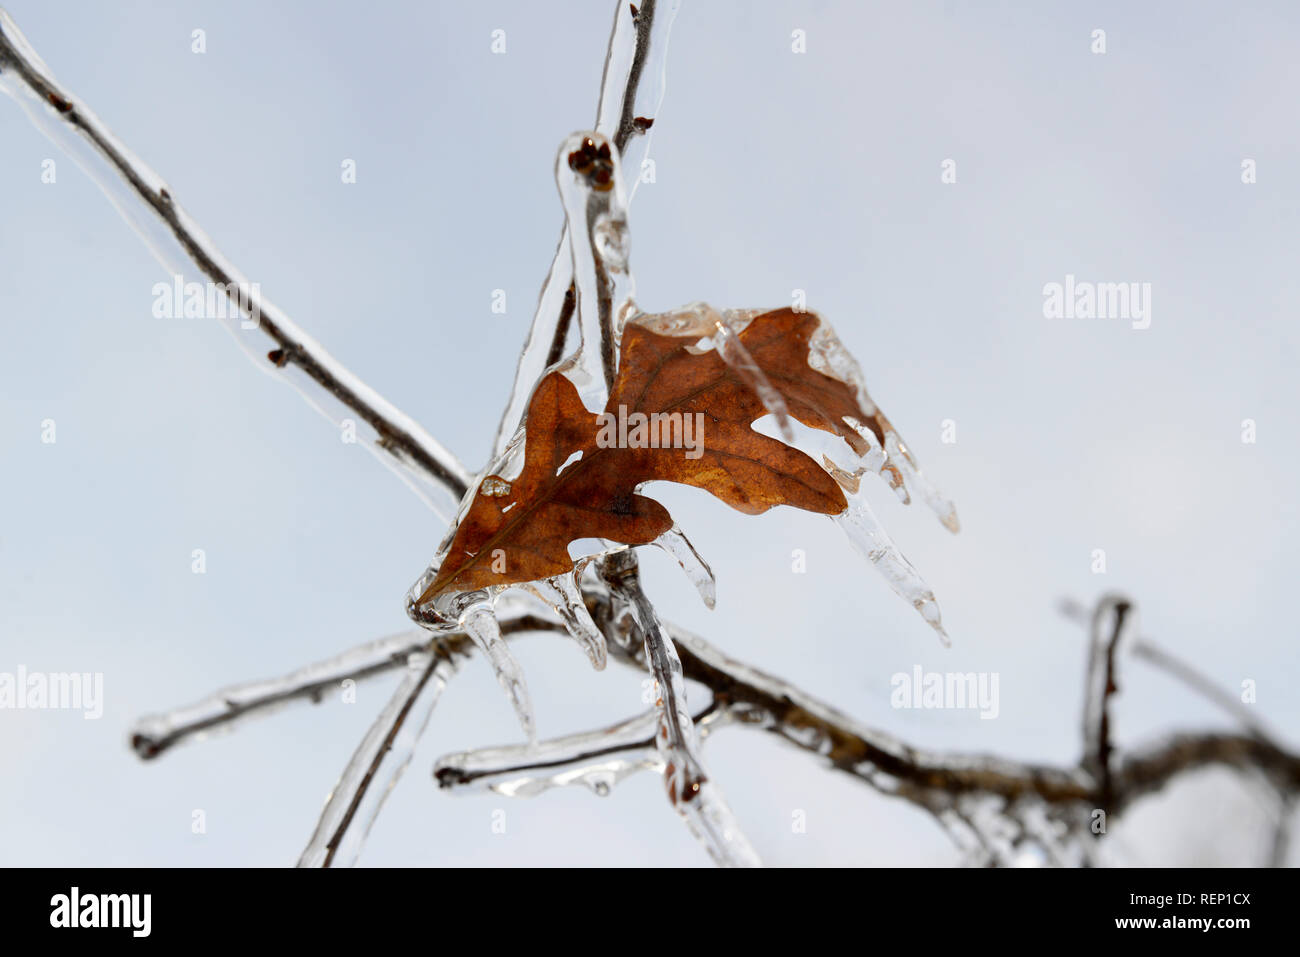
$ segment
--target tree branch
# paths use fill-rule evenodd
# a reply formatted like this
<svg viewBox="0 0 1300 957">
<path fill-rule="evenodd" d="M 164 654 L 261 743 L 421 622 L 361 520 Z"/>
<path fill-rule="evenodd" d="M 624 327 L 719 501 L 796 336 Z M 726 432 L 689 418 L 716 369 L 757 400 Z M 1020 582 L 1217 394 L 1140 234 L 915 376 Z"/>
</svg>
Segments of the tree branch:
<svg viewBox="0 0 1300 957">
<path fill-rule="evenodd" d="M 131 747 L 142 760 L 154 759 L 177 744 L 237 725 L 244 719 L 267 715 L 290 703 L 308 701 L 319 704 L 327 692 L 338 689 L 343 680 L 366 680 L 402 666 L 412 653 L 428 648 L 435 639 L 425 630 L 413 630 L 370 642 L 276 678 L 255 681 L 224 688 L 199 701 L 162 714 L 146 716 L 137 722 L 130 735 Z M 561 625 L 532 615 L 523 615 L 501 622 L 502 634 L 509 635 L 543 631 L 564 631 Z M 436 638 L 449 654 L 469 655 L 474 645 L 466 634 L 455 633 Z"/>
<path fill-rule="evenodd" d="M 635 102 L 647 69 L 662 71 L 677 6 L 676 0 L 670 0 L 666 10 L 660 11 L 656 0 L 638 6 L 620 1 L 615 4 L 615 14 L 605 61 L 595 129 L 609 137 L 626 160 L 630 143 L 649 131 L 654 119 L 635 116 Z M 521 352 L 511 393 L 499 424 L 491 458 L 499 457 L 517 431 L 536 383 L 546 369 L 561 359 L 576 305 L 570 231 L 566 223 L 545 280 L 525 344 Z M 652 96 L 652 112 L 658 112 L 663 92 L 661 83 Z M 637 175 L 639 164 L 634 164 L 633 176 Z"/>
<path fill-rule="evenodd" d="M 107 172 L 80 164 L 144 238 L 163 265 L 180 274 L 182 268 L 155 241 L 171 241 L 228 300 L 234 317 L 243 317 L 242 326 L 261 329 L 273 346 L 262 365 L 264 372 L 296 365 L 317 388 L 340 402 L 374 430 L 378 445 L 393 461 L 449 494 L 452 508 L 466 492 L 471 477 L 461 463 L 421 427 L 338 362 L 268 300 L 261 298 L 260 290 L 224 258 L 212 241 L 175 200 L 161 177 L 135 157 L 77 97 L 60 86 L 8 16 L 0 10 L 0 85 L 20 103 L 37 126 L 78 161 L 74 140 L 80 138 L 107 167 Z M 440 511 L 450 511 L 445 502 Z"/>
<path fill-rule="evenodd" d="M 1083 733 L 1085 745 L 1083 763 L 1098 783 L 1101 796 L 1101 806 L 1108 810 L 1112 805 L 1111 757 L 1112 753 L 1110 707 L 1112 696 L 1118 691 L 1117 674 L 1117 651 L 1122 639 L 1129 637 L 1133 627 L 1132 606 L 1124 597 L 1108 594 L 1101 599 L 1092 615 L 1089 631 L 1089 652 L 1085 683 Z"/>
<path fill-rule="evenodd" d="M 1087 824 L 1089 812 L 1103 807 L 1115 815 L 1186 774 L 1215 765 L 1264 776 L 1278 792 L 1285 808 L 1300 795 L 1300 756 L 1256 735 L 1180 732 L 1115 759 L 1112 746 L 1108 786 L 1083 767 L 1060 767 L 1011 761 L 991 755 L 930 751 L 911 746 L 888 734 L 872 729 L 781 680 L 730 658 L 699 637 L 668 624 L 686 678 L 709 687 L 714 699 L 697 716 L 702 731 L 732 726 L 766 731 L 885 795 L 900 798 L 954 826 L 964 822 L 983 841 L 966 808 L 969 799 L 997 798 L 1004 807 L 1042 805 L 1059 809 L 1058 817 Z M 514 796 L 530 796 L 554 786 L 577 783 L 611 785 L 600 773 L 618 767 L 617 781 L 638 770 L 662 770 L 662 762 L 650 761 L 651 740 L 634 732 L 643 716 L 604 731 L 543 743 L 542 754 L 564 754 L 564 762 L 532 761 L 522 749 L 493 749 L 448 756 L 436 763 L 435 776 L 441 788 L 484 787 Z M 608 633 L 615 660 L 643 670 L 644 652 L 615 637 L 619 628 L 606 598 L 591 600 L 593 616 Z M 1032 838 L 1035 826 L 1044 829 L 1041 812 L 1020 825 Z"/>
</svg>

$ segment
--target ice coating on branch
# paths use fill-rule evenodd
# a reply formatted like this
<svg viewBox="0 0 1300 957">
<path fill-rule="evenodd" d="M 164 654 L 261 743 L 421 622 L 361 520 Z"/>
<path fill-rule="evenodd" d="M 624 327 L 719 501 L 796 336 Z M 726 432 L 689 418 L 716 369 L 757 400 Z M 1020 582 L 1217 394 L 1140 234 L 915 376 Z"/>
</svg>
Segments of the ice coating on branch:
<svg viewBox="0 0 1300 957">
<path fill-rule="evenodd" d="M 664 781 L 670 802 L 717 863 L 723 866 L 749 867 L 761 864 L 756 852 L 743 833 L 720 791 L 708 778 L 699 755 L 699 740 L 687 703 L 685 683 L 680 659 L 672 640 L 666 634 L 649 600 L 639 586 L 629 597 L 630 610 L 644 638 L 645 657 L 656 680 L 658 696 L 656 702 L 659 721 L 655 742 L 664 765 Z"/>
<path fill-rule="evenodd" d="M 419 651 L 409 656 L 399 685 L 362 740 L 327 799 L 314 832 L 298 861 L 298 867 L 324 867 L 336 863 L 351 867 L 359 855 L 369 831 L 385 799 L 411 761 L 415 747 L 454 668 L 449 661 L 436 661 L 430 651 Z"/>
<path fill-rule="evenodd" d="M 617 365 L 617 345 L 624 323 L 637 311 L 633 298 L 636 284 L 630 270 L 626 196 L 618 153 L 606 136 L 597 132 L 578 132 L 567 137 L 558 151 L 554 173 L 566 216 L 572 254 L 580 348 L 562 367 L 589 410 L 600 411 L 605 407 Z"/>
<path fill-rule="evenodd" d="M 545 741 L 532 748 L 513 746 L 481 749 L 444 756 L 435 764 L 434 777 L 443 789 L 485 789 L 511 797 L 533 797 L 555 787 L 574 785 L 585 786 L 598 796 L 607 796 L 620 781 L 642 769 L 662 772 L 662 760 L 653 740 L 659 723 L 658 711 L 651 710 L 616 726 Z"/>
<path fill-rule="evenodd" d="M 471 638 L 488 659 L 495 673 L 498 682 L 513 706 L 520 724 L 531 744 L 536 742 L 536 728 L 531 700 L 522 668 L 511 652 L 502 636 L 491 604 L 485 600 L 470 605 L 460 616 L 459 625 Z"/>
<path fill-rule="evenodd" d="M 1010 800 L 1000 795 L 972 793 L 958 797 L 948 806 L 937 811 L 936 816 L 958 848 L 966 866 L 999 867 L 1085 867 L 1098 863 L 1088 824 L 1089 808 L 1050 806 L 1034 796 Z"/>
<path fill-rule="evenodd" d="M 709 609 L 714 609 L 716 604 L 716 580 L 710 567 L 678 526 L 675 525 L 650 544 L 659 547 L 675 558 L 700 595 L 702 600 Z"/>
<path fill-rule="evenodd" d="M 652 5 L 642 4 L 634 15 L 631 4 L 618 3 L 604 69 L 595 130 L 604 136 L 613 137 L 621 148 L 621 166 L 633 172 L 627 203 L 634 197 L 651 139 L 651 125 L 633 122 L 634 133 L 622 134 L 623 116 L 653 120 L 658 114 L 666 86 L 666 66 L 670 32 L 679 7 L 679 0 L 660 0 Z M 568 227 L 566 223 L 544 283 L 530 330 L 520 358 L 510 396 L 499 426 L 493 448 L 493 458 L 501 453 L 518 430 L 534 388 L 546 371 L 553 332 L 564 305 L 573 274 Z M 630 91 L 634 102 L 627 102 Z"/>
<path fill-rule="evenodd" d="M 452 514 L 457 491 L 471 480 L 463 465 L 427 432 L 339 362 L 268 299 L 217 248 L 214 242 L 183 208 L 164 179 L 130 151 L 83 101 L 60 85 L 5 11 L 0 9 L 0 90 L 11 96 L 40 131 L 86 173 L 164 267 L 165 287 L 179 281 L 183 290 L 192 282 L 213 302 L 213 319 L 229 332 L 259 370 L 289 383 L 309 404 L 338 427 L 353 427 L 367 449 L 404 481 L 442 519 Z"/>
<path fill-rule="evenodd" d="M 223 688 L 197 702 L 165 713 L 145 716 L 133 726 L 130 737 L 132 748 L 142 759 L 152 759 L 176 744 L 189 740 L 201 740 L 209 735 L 232 730 L 245 719 L 270 713 L 295 701 L 319 701 L 326 691 L 336 688 L 341 681 L 383 671 L 390 664 L 429 644 L 428 632 L 413 630 L 372 641 L 343 653 L 296 670 L 285 676 L 248 682 Z"/>
</svg>

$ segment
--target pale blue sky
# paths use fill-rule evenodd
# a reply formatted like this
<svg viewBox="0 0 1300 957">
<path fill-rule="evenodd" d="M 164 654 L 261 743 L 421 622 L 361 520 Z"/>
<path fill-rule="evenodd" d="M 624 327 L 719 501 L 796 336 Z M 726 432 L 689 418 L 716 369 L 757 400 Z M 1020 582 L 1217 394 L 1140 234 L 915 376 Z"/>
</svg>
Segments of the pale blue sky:
<svg viewBox="0 0 1300 957">
<path fill-rule="evenodd" d="M 1120 588 L 1137 599 L 1145 633 L 1229 687 L 1257 680 L 1260 715 L 1296 746 L 1297 416 L 1297 185 L 1300 11 L 1285 3 L 684 3 L 672 36 L 666 101 L 653 129 L 657 182 L 639 189 L 630 217 L 640 304 L 656 312 L 702 298 L 718 306 L 781 306 L 800 288 L 860 359 L 869 387 L 963 519 L 957 538 L 877 484 L 877 513 L 938 595 L 954 646 L 948 652 L 827 522 L 789 509 L 748 518 L 689 488 L 655 490 L 718 573 L 718 610 L 709 613 L 665 555 L 645 555 L 650 591 L 665 615 L 864 720 L 916 743 L 1066 764 L 1078 758 L 1084 636 L 1054 606 Z M 153 319 L 151 289 L 163 272 L 94 186 L 6 101 L 0 102 L 0 476 L 0 670 L 103 671 L 105 716 L 0 711 L 0 864 L 289 864 L 297 858 L 327 791 L 389 689 L 363 684 L 358 704 L 297 708 L 142 766 L 125 747 L 131 721 L 235 681 L 270 675 L 406 626 L 401 599 L 444 533 L 418 499 L 282 385 L 259 373 L 215 323 Z M 304 328 L 475 468 L 484 460 L 563 216 L 550 172 L 558 143 L 592 122 L 612 10 L 610 3 L 89 2 L 6 0 L 6 7 L 58 78 L 157 171 L 228 256 Z M 631 780 L 606 801 L 574 789 L 527 801 L 438 793 L 428 774 L 437 754 L 517 739 L 513 714 L 480 662 L 452 684 L 409 773 L 373 831 L 363 864 L 707 864 L 649 776 Z M 954 855 L 931 822 L 753 733 L 730 731 L 707 745 L 711 767 L 760 854 L 772 864 L 944 862 Z M 1199 862 L 1249 850 L 1253 798 L 1210 780 L 1149 802 L 1123 846 L 1136 862 Z M 640 708 L 639 677 L 623 668 L 595 675 L 569 641 L 520 644 L 543 736 L 614 723 Z M 1000 717 L 891 710 L 889 676 L 914 667 L 1000 673 Z M 1166 678 L 1133 663 L 1117 706 L 1121 745 L 1177 727 L 1222 726 L 1220 715 Z M 1152 283 L 1152 325 L 1042 317 L 1042 286 L 1065 278 Z M 206 549 L 208 574 L 190 574 L 192 549 Z M 339 182 L 342 159 L 357 160 L 357 184 Z M 507 55 L 489 52 L 494 28 L 507 30 Z M 57 420 L 57 445 L 39 442 L 44 418 Z M 1108 53 L 1089 53 L 1093 29 L 1106 29 Z M 1242 159 L 1257 160 L 1258 183 L 1240 182 Z M 192 809 L 207 812 L 207 834 L 190 834 Z M 490 313 L 495 288 L 508 291 L 507 315 Z M 794 548 L 807 551 L 808 574 L 790 573 Z M 190 52 L 192 29 L 207 30 L 207 53 Z M 793 29 L 807 31 L 807 54 L 790 52 Z M 957 443 L 940 443 L 942 420 L 957 422 Z M 790 833 L 793 810 L 807 812 L 807 834 Z M 957 161 L 957 184 L 939 182 L 946 158 Z M 1257 420 L 1257 443 L 1240 441 L 1244 418 Z M 508 831 L 492 834 L 491 811 L 503 806 Z M 57 160 L 57 183 L 40 182 L 44 159 Z M 1107 574 L 1090 572 L 1095 548 L 1107 551 Z"/>
</svg>

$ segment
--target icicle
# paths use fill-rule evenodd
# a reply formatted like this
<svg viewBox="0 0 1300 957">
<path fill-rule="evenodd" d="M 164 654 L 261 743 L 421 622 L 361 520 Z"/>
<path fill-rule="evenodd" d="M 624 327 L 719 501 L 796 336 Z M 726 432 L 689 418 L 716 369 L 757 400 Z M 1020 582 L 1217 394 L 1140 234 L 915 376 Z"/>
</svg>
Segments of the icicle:
<svg viewBox="0 0 1300 957">
<path fill-rule="evenodd" d="M 911 500 L 903 473 L 890 456 L 886 448 L 882 446 L 872 430 L 852 416 L 845 416 L 843 421 L 867 445 L 868 450 L 859 457 L 860 469 L 856 474 L 870 471 L 881 476 L 894 492 L 902 504 L 910 504 Z"/>
<path fill-rule="evenodd" d="M 954 505 L 939 493 L 927 480 L 903 440 L 869 395 L 862 372 L 856 360 L 839 339 L 829 323 L 819 316 L 819 323 L 810 340 L 809 367 L 844 382 L 856 390 L 859 407 L 875 420 L 884 437 L 884 446 L 880 453 L 885 460 L 871 466 L 871 470 L 882 474 L 904 503 L 910 501 L 909 489 L 916 494 L 936 515 L 944 526 L 955 533 L 960 529 Z M 873 432 L 862 423 L 847 422 L 874 450 L 882 445 Z"/>
<path fill-rule="evenodd" d="M 576 580 L 580 572 L 574 571 L 523 586 L 534 593 L 560 616 L 569 634 L 585 651 L 595 670 L 604 670 L 607 662 L 607 650 L 604 636 L 592 620 Z"/>
<path fill-rule="evenodd" d="M 705 604 L 711 610 L 715 608 L 716 600 L 716 580 L 710 567 L 676 524 L 651 543 L 675 558 L 694 586 Z"/>
<path fill-rule="evenodd" d="M 536 730 L 531 702 L 522 668 L 514 657 L 501 635 L 498 623 L 491 606 L 487 601 L 473 603 L 459 618 L 459 626 L 467 633 L 488 659 L 494 670 L 498 681 L 514 708 L 520 724 L 531 744 L 536 742 Z"/>
<path fill-rule="evenodd" d="M 886 432 L 885 451 L 890 461 L 895 464 L 901 473 L 904 486 L 910 486 L 950 532 L 956 533 L 960 531 L 960 525 L 954 504 L 940 493 L 924 475 L 899 435 L 891 427 Z"/>
<path fill-rule="evenodd" d="M 772 414 L 785 442 L 793 444 L 795 439 L 786 404 L 780 392 L 772 385 L 726 320 L 709 307 L 705 306 L 714 321 L 713 341 L 718 354 L 729 367 L 733 369 L 762 402 L 767 411 Z"/>
<path fill-rule="evenodd" d="M 942 625 L 939 606 L 932 591 L 912 565 L 899 551 L 874 515 L 865 497 L 860 495 L 850 496 L 848 508 L 842 513 L 832 517 L 848 537 L 853 547 L 877 568 L 895 592 L 914 606 L 930 626 L 934 629 L 945 646 L 950 646 L 950 641 Z"/>
</svg>

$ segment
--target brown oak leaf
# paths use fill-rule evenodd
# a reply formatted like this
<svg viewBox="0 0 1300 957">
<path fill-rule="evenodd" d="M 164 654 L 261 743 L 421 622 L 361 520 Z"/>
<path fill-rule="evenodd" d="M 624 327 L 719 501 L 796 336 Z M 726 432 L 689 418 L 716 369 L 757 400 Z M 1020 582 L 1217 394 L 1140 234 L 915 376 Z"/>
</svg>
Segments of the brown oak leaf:
<svg viewBox="0 0 1300 957">
<path fill-rule="evenodd" d="M 516 479 L 486 476 L 462 519 L 435 578 L 416 604 L 447 594 L 552 577 L 574 569 L 567 545 L 581 538 L 602 538 L 630 545 L 648 544 L 673 526 L 672 518 L 662 504 L 635 492 L 642 483 L 661 479 L 702 488 L 741 512 L 757 514 L 782 504 L 820 513 L 839 514 L 848 504 L 836 480 L 809 455 L 751 429 L 768 411 L 755 391 L 714 349 L 698 350 L 699 334 L 664 335 L 634 321 L 623 330 L 618 371 L 603 417 L 587 411 L 571 381 L 557 370 L 544 377 L 533 394 L 525 420 L 524 466 Z M 888 425 L 878 411 L 861 409 L 854 388 L 809 366 L 809 340 L 821 321 L 815 314 L 785 308 L 756 315 L 737 338 L 785 402 L 790 416 L 810 427 L 840 435 L 860 453 L 867 443 L 842 420 L 849 415 L 871 429 L 882 443 Z M 648 420 L 639 434 L 637 412 Z"/>
</svg>

